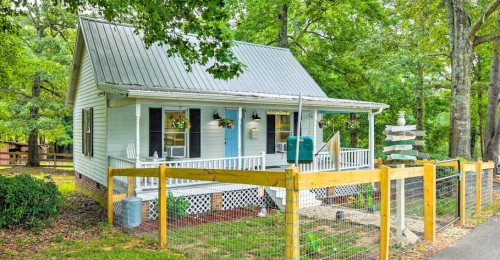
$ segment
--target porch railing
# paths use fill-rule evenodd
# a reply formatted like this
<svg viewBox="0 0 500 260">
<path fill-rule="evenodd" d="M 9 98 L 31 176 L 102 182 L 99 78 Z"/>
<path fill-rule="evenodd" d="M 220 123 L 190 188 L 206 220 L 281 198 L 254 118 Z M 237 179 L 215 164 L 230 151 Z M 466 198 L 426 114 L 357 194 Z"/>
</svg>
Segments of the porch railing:
<svg viewBox="0 0 500 260">
<path fill-rule="evenodd" d="M 224 158 L 206 159 L 171 161 L 141 161 L 140 168 L 156 168 L 161 165 L 165 165 L 169 168 L 191 168 L 214 169 L 225 169 L 260 170 L 265 170 L 265 154 L 264 152 L 259 156 L 245 156 L 240 158 L 236 157 Z M 136 191 L 140 191 L 150 189 L 156 189 L 158 186 L 158 179 L 151 177 L 136 177 Z M 111 156 L 109 156 L 110 163 L 110 167 L 117 168 L 135 168 L 135 161 L 131 159 L 127 159 Z M 205 183 L 204 181 L 192 180 L 173 178 L 168 178 L 167 185 L 172 186 L 181 186 Z M 240 160 L 241 158 L 241 167 L 238 167 Z M 126 176 L 125 178 L 121 181 L 126 181 Z"/>
<path fill-rule="evenodd" d="M 345 148 L 341 148 L 340 159 L 341 157 L 340 170 L 357 169 L 366 167 L 370 167 L 369 158 L 369 149 Z M 335 164 L 330 157 L 329 152 L 322 152 L 315 156 L 314 156 L 312 164 L 300 164 L 300 171 L 303 172 L 328 171 L 334 171 L 338 170 Z"/>
</svg>

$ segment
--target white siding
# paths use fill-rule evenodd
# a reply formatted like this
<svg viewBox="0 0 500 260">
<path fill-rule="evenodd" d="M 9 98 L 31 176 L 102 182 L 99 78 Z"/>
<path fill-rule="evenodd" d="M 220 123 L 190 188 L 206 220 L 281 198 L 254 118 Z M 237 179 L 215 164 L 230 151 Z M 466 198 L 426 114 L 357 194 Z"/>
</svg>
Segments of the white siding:
<svg viewBox="0 0 500 260">
<path fill-rule="evenodd" d="M 135 105 L 118 107 L 108 109 L 108 155 L 118 156 L 126 158 L 126 147 L 128 143 L 135 143 Z M 225 132 L 224 128 L 218 127 L 218 122 L 213 120 L 213 113 L 216 108 L 222 118 L 224 115 L 225 108 L 221 107 L 211 106 L 206 103 L 200 102 L 200 106 L 183 106 L 182 109 L 197 108 L 201 109 L 201 140 L 202 144 L 201 151 L 201 158 L 221 158 L 225 157 L 224 144 L 224 138 Z M 242 120 L 244 129 L 243 136 L 243 156 L 257 156 L 266 151 L 267 134 L 266 109 L 260 108 L 244 107 L 247 111 Z M 163 106 L 157 105 L 141 105 L 140 132 L 140 156 L 143 157 L 149 156 L 149 108 L 160 108 Z M 313 137 L 314 127 L 318 127 L 314 119 L 313 111 L 304 111 L 303 116 L 303 134 L 309 136 Z M 286 153 L 266 154 L 266 165 L 270 166 L 277 165 L 287 165 L 286 158 Z M 316 149 L 320 149 L 323 144 L 322 139 L 322 130 L 317 128 L 317 136 Z M 169 102 L 165 101 L 164 107 L 169 110 L 178 110 L 179 103 Z M 258 127 L 259 133 L 258 138 L 254 139 L 250 139 L 250 129 Z M 252 120 L 252 112 L 255 110 L 261 118 L 261 121 L 256 122 Z M 322 115 L 318 113 L 318 121 Z"/>
<path fill-rule="evenodd" d="M 127 159 L 126 148 L 129 143 L 135 143 L 136 124 L 135 111 L 135 105 L 129 105 L 120 107 L 108 108 L 108 127 L 107 131 L 108 135 L 107 144 L 107 154 L 111 156 L 115 156 L 125 158 Z"/>
<path fill-rule="evenodd" d="M 106 186 L 107 165 L 106 142 L 106 96 L 98 96 L 99 91 L 97 89 L 89 57 L 86 49 L 84 49 L 80 73 L 78 81 L 75 99 L 75 103 L 73 109 L 73 139 L 74 169 L 79 172 Z M 87 157 L 82 154 L 82 109 L 93 107 L 94 112 L 93 123 L 94 128 L 93 135 L 93 157 Z"/>
</svg>

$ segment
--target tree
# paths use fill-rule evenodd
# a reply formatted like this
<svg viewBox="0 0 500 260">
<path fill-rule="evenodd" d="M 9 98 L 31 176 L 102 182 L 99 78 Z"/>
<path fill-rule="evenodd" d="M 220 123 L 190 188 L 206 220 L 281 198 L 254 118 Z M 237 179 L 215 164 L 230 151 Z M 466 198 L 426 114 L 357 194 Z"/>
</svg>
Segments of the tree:
<svg viewBox="0 0 500 260">
<path fill-rule="evenodd" d="M 475 47 L 481 44 L 500 38 L 500 35 L 495 32 L 488 34 L 478 35 L 479 30 L 484 26 L 491 14 L 497 10 L 500 5 L 500 0 L 496 0 L 484 6 L 482 1 L 477 2 L 477 6 L 473 6 L 473 2 L 467 2 L 463 0 L 444 0 L 445 11 L 447 18 L 451 63 L 451 94 L 450 117 L 450 129 L 449 152 L 450 157 L 457 157 L 471 158 L 471 128 L 470 123 L 471 113 L 470 109 L 471 73 L 471 66 Z M 482 9 L 472 22 L 470 11 L 474 7 Z"/>
<path fill-rule="evenodd" d="M 488 89 L 488 103 L 484 145 L 485 149 L 484 160 L 492 160 L 498 166 L 498 150 L 500 135 L 500 118 L 498 118 L 499 93 L 500 81 L 500 39 L 496 39 L 493 43 L 493 48 L 491 58 L 490 81 Z M 495 175 L 496 173 L 496 166 L 495 168 Z"/>
<path fill-rule="evenodd" d="M 71 48 L 74 42 L 74 33 L 76 16 L 60 6 L 54 6 L 48 3 L 40 3 L 36 2 L 26 5 L 25 16 L 11 17 L 21 28 L 17 33 L 17 42 L 22 48 L 22 56 L 18 58 L 20 66 L 15 67 L 15 78 L 7 85 L 1 87 L 1 92 L 9 96 L 9 102 L 6 104 L 10 113 L 6 124 L 9 128 L 21 131 L 28 136 L 28 157 L 27 166 L 35 167 L 40 166 L 38 152 L 39 130 L 54 131 L 61 122 L 61 118 L 70 112 L 64 105 L 64 95 L 69 74 L 68 69 L 71 63 L 72 53 Z"/>
</svg>

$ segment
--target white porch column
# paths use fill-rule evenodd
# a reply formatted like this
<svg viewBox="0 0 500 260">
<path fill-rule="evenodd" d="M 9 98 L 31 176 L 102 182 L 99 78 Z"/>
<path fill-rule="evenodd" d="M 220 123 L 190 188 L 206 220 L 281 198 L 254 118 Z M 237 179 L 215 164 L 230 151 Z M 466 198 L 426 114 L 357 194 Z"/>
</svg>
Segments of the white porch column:
<svg viewBox="0 0 500 260">
<path fill-rule="evenodd" d="M 375 147 L 374 136 L 374 114 L 371 112 L 368 113 L 369 129 L 369 152 L 368 157 L 369 155 L 368 161 L 369 159 L 369 165 L 370 169 L 374 169 L 374 151 Z"/>
<path fill-rule="evenodd" d="M 141 110 L 141 106 L 140 104 L 136 104 L 136 145 L 135 143 L 136 151 L 136 168 L 140 168 L 141 167 L 140 158 L 140 120 Z"/>
<path fill-rule="evenodd" d="M 242 153 L 242 129 L 243 131 L 242 122 L 242 107 L 238 107 L 238 146 L 237 150 L 238 162 L 238 170 L 241 170 L 242 158 L 241 159 Z"/>
<path fill-rule="evenodd" d="M 313 133 L 314 147 L 313 151 L 314 155 L 316 155 L 317 149 L 317 147 L 316 147 L 318 143 L 317 140 L 317 125 L 318 119 L 317 110 L 314 110 L 314 120 L 312 124 L 313 128 Z M 314 156 L 313 159 L 313 171 L 316 172 L 317 172 L 317 164 L 318 160 L 317 160 L 316 156 Z"/>
</svg>

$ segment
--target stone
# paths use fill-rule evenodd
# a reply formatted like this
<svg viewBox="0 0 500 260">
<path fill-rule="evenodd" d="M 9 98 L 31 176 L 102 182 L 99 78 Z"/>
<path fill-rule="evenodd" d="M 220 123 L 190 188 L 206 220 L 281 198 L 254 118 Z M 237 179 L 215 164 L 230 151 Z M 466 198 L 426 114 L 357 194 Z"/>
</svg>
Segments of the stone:
<svg viewBox="0 0 500 260">
<path fill-rule="evenodd" d="M 415 244 L 419 242 L 420 242 L 420 240 L 418 236 L 416 235 L 410 230 L 406 228 L 403 232 L 403 236 L 406 237 L 407 244 L 410 245 Z"/>
</svg>

